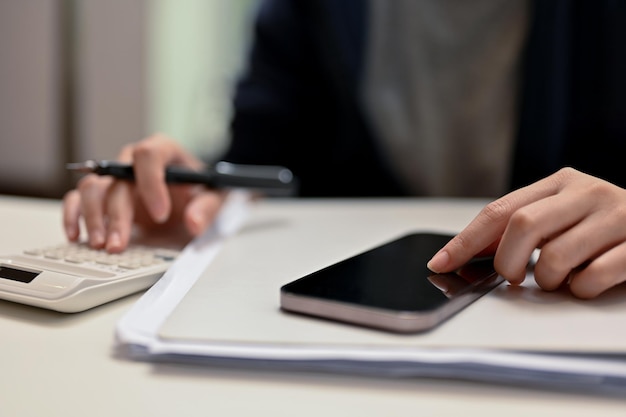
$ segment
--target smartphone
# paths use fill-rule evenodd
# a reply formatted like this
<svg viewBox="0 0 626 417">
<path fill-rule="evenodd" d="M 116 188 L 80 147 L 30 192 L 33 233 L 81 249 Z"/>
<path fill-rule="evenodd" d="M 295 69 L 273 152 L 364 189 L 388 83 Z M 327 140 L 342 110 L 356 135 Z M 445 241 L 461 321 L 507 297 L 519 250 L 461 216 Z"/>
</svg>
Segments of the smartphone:
<svg viewBox="0 0 626 417">
<path fill-rule="evenodd" d="M 437 326 L 500 284 L 504 280 L 493 269 L 493 259 L 476 259 L 452 273 L 434 274 L 425 266 L 431 257 L 451 239 L 453 235 L 427 232 L 413 232 L 302 277 L 280 287 L 280 304 L 283 311 L 296 313 L 399 333 L 413 333 L 426 331 Z"/>
</svg>

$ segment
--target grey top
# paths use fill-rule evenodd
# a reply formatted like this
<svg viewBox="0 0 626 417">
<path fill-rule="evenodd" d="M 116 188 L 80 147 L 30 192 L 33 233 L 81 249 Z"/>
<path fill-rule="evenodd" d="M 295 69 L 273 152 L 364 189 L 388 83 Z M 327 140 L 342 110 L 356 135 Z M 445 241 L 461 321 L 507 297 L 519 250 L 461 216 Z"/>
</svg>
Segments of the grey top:
<svg viewBox="0 0 626 417">
<path fill-rule="evenodd" d="M 516 103 L 519 74 L 520 54 L 527 31 L 529 8 L 526 0 L 371 0 L 369 49 L 363 91 L 366 107 L 382 146 L 399 176 L 414 193 L 419 195 L 495 197 L 503 193 L 508 182 L 516 119 Z"/>
</svg>

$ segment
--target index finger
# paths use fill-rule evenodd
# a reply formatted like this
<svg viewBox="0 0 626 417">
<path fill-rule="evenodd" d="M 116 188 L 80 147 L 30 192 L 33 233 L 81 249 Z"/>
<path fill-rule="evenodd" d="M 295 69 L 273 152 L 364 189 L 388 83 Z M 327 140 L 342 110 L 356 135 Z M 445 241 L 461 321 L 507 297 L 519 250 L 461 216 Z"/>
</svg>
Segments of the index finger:
<svg viewBox="0 0 626 417">
<path fill-rule="evenodd" d="M 514 191 L 488 204 L 480 212 L 461 232 L 447 243 L 428 263 L 428 268 L 437 273 L 450 272 L 460 267 L 474 257 L 499 241 L 513 213 L 520 208 L 539 200 L 558 193 L 561 187 L 560 174 L 555 174 L 526 187 Z"/>
<path fill-rule="evenodd" d="M 139 142 L 132 147 L 132 158 L 134 169 L 136 188 L 151 218 L 158 223 L 164 223 L 169 217 L 171 210 L 171 200 L 165 178 L 166 167 L 170 164 L 179 162 L 182 152 L 175 142 L 156 135 Z"/>
</svg>

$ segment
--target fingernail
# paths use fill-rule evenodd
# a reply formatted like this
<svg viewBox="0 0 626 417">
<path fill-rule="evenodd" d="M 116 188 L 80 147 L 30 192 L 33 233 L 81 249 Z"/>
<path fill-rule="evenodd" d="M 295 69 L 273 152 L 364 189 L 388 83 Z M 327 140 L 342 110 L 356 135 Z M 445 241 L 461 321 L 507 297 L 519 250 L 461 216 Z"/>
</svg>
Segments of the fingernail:
<svg viewBox="0 0 626 417">
<path fill-rule="evenodd" d="M 168 217 L 168 213 L 166 207 L 161 205 L 154 205 L 152 210 L 153 214 L 154 221 L 158 223 L 164 223 L 167 221 Z"/>
<path fill-rule="evenodd" d="M 121 238 L 118 232 L 111 232 L 107 240 L 107 245 L 106 247 L 108 251 L 115 251 L 120 249 L 121 247 Z"/>
<path fill-rule="evenodd" d="M 441 250 L 433 256 L 431 260 L 427 263 L 427 267 L 432 271 L 436 273 L 439 273 L 445 270 L 445 267 L 449 261 L 450 258 L 449 253 L 445 250 Z"/>
<path fill-rule="evenodd" d="M 199 213 L 195 212 L 191 212 L 189 216 L 189 228 L 191 233 L 195 235 L 198 234 L 202 230 L 203 226 L 203 216 Z"/>
<path fill-rule="evenodd" d="M 72 226 L 67 226 L 66 229 L 66 235 L 69 240 L 72 241 L 76 240 L 78 236 L 78 233 L 76 228 Z"/>
<path fill-rule="evenodd" d="M 96 247 L 100 247 L 105 244 L 105 240 L 103 232 L 98 230 L 99 231 L 93 231 L 90 236 L 90 242 L 91 246 Z"/>
</svg>

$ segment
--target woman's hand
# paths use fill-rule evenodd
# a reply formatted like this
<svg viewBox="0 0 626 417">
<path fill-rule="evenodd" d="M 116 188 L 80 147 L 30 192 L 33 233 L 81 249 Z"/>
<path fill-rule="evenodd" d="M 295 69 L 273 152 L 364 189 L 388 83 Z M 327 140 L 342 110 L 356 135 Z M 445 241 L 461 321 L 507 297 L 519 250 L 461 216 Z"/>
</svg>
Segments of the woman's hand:
<svg viewBox="0 0 626 417">
<path fill-rule="evenodd" d="M 75 189 L 68 192 L 64 197 L 63 212 L 64 229 L 69 240 L 76 241 L 80 235 L 80 220 L 83 218 L 90 246 L 97 248 L 105 248 L 110 252 L 119 252 L 126 248 L 130 239 L 133 224 L 137 224 L 145 228 L 171 230 L 171 227 L 185 227 L 190 236 L 197 236 L 213 221 L 225 198 L 225 193 L 207 189 L 197 185 L 169 185 L 165 183 L 165 168 L 169 165 L 179 165 L 198 170 L 203 168 L 203 163 L 185 150 L 173 140 L 161 135 L 154 135 L 146 139 L 124 147 L 118 157 L 120 161 L 133 164 L 136 181 L 116 180 L 110 177 L 89 174 L 82 178 Z"/>
<path fill-rule="evenodd" d="M 538 285 L 545 290 L 554 290 L 566 282 L 574 295 L 581 298 L 593 298 L 608 289 L 626 280 L 626 190 L 613 184 L 569 168 L 564 169 L 531 185 L 515 191 L 487 205 L 472 222 L 433 257 L 427 267 L 438 273 L 453 271 L 477 255 L 495 254 L 494 264 L 497 272 L 513 284 L 520 284 L 524 279 L 527 264 L 534 249 L 541 248 L 534 270 L 535 279 Z"/>
</svg>

